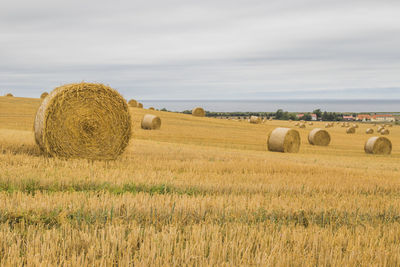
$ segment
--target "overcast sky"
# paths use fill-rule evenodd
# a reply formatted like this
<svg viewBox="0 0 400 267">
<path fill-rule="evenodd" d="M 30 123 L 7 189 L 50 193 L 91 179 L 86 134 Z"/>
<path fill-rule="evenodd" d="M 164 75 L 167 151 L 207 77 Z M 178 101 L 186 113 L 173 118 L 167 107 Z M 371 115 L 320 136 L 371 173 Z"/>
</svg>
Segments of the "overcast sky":
<svg viewBox="0 0 400 267">
<path fill-rule="evenodd" d="M 178 1 L 160 0 L 132 1 L 88 0 L 0 0 L 0 93 L 12 92 L 17 96 L 38 97 L 42 91 L 50 91 L 57 86 L 67 83 L 84 81 L 105 83 L 118 90 L 127 98 L 148 99 L 252 99 L 307 98 L 335 98 L 400 99 L 400 0 L 357 1 L 351 0 L 281 0 L 277 1 L 257 0 L 186 0 Z"/>
</svg>

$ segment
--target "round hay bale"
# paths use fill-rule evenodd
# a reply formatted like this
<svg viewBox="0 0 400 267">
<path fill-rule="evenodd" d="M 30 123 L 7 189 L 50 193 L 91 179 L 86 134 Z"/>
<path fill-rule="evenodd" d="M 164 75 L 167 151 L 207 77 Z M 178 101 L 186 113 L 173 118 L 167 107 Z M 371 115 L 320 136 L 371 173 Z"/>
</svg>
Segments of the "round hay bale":
<svg viewBox="0 0 400 267">
<path fill-rule="evenodd" d="M 311 122 L 307 123 L 311 126 L 314 124 Z"/>
<path fill-rule="evenodd" d="M 304 123 L 300 123 L 299 126 L 299 128 L 306 128 L 306 125 Z"/>
<path fill-rule="evenodd" d="M 154 107 L 150 107 L 149 110 L 155 110 L 155 108 Z"/>
<path fill-rule="evenodd" d="M 349 127 L 346 129 L 346 133 L 349 134 L 354 134 L 356 131 L 357 130 L 353 127 Z"/>
<path fill-rule="evenodd" d="M 381 135 L 389 135 L 389 133 L 390 133 L 388 129 L 382 129 L 380 132 Z"/>
<path fill-rule="evenodd" d="M 13 97 L 13 94 L 9 93 L 5 94 L 6 97 Z"/>
<path fill-rule="evenodd" d="M 310 132 L 308 136 L 308 140 L 311 145 L 324 146 L 328 146 L 331 140 L 330 135 L 328 132 L 328 131 L 318 128 L 316 128 L 311 131 Z"/>
<path fill-rule="evenodd" d="M 300 136 L 298 131 L 293 129 L 288 128 L 284 128 L 278 127 L 280 128 L 276 128 L 269 134 L 267 142 L 268 150 L 270 151 L 281 152 L 296 153 L 299 151 L 300 145 Z"/>
<path fill-rule="evenodd" d="M 79 83 L 77 84 L 70 84 L 61 86 L 53 90 L 42 102 L 37 112 L 34 123 L 35 139 L 41 150 L 48 155 L 63 158 L 83 158 L 93 160 L 109 160 L 114 159 L 124 151 L 129 142 L 131 135 L 131 118 L 126 101 L 116 90 L 102 84 L 86 83 Z"/>
<path fill-rule="evenodd" d="M 199 107 L 195 107 L 192 111 L 192 115 L 198 117 L 204 117 L 205 115 L 205 110 L 203 108 Z"/>
<path fill-rule="evenodd" d="M 274 119 L 271 117 L 270 116 L 269 121 L 272 121 Z"/>
<path fill-rule="evenodd" d="M 358 128 L 359 126 L 356 124 L 352 124 L 353 129 L 354 128 Z"/>
<path fill-rule="evenodd" d="M 332 126 L 328 123 L 326 123 L 325 126 L 325 128 L 330 128 Z"/>
<path fill-rule="evenodd" d="M 384 137 L 370 137 L 366 142 L 364 148 L 365 152 L 369 154 L 382 154 L 387 155 L 391 154 L 392 148 L 392 144 L 390 140 L 388 138 Z"/>
<path fill-rule="evenodd" d="M 343 123 L 341 125 L 342 128 L 346 127 L 346 125 L 347 124 Z"/>
<path fill-rule="evenodd" d="M 143 104 L 142 103 L 138 103 L 137 106 L 139 108 L 143 108 Z"/>
<path fill-rule="evenodd" d="M 129 99 L 128 105 L 131 107 L 137 107 L 138 106 L 138 102 L 136 100 L 132 99 L 130 101 Z"/>
<path fill-rule="evenodd" d="M 42 100 L 48 96 L 49 94 L 47 92 L 43 92 L 40 97 Z"/>
<path fill-rule="evenodd" d="M 377 130 L 378 134 L 379 133 L 386 128 L 382 127 L 384 126 L 379 126 Z"/>
<path fill-rule="evenodd" d="M 293 125 L 295 126 L 299 126 L 299 122 L 297 122 Z"/>
<path fill-rule="evenodd" d="M 261 120 L 258 116 L 251 116 L 250 119 L 250 123 L 257 124 L 258 124 L 262 121 Z"/>
<path fill-rule="evenodd" d="M 160 129 L 161 125 L 161 119 L 157 116 L 150 114 L 145 114 L 142 119 L 141 123 L 141 127 L 142 129 L 153 130 Z"/>
<path fill-rule="evenodd" d="M 366 129 L 366 134 L 373 134 L 374 132 L 375 131 L 371 128 L 367 128 L 369 129 Z"/>
</svg>

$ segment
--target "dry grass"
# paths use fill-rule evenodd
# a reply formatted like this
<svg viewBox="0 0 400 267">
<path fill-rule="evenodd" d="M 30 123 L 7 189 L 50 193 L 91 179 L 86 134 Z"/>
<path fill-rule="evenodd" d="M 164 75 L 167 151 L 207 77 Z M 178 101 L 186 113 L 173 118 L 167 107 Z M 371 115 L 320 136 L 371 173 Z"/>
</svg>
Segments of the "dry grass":
<svg viewBox="0 0 400 267">
<path fill-rule="evenodd" d="M 114 162 L 89 162 L 85 160 L 64 160 L 41 157 L 35 144 L 32 131 L 33 119 L 39 100 L 0 97 L 0 265 L 128 265 L 133 263 L 138 266 L 198 265 L 325 266 L 357 266 L 378 265 L 395 266 L 400 264 L 400 179 L 400 126 L 393 126 L 389 137 L 393 144 L 392 156 L 365 155 L 364 144 L 369 137 L 364 131 L 372 125 L 360 124 L 356 134 L 348 135 L 340 127 L 328 129 L 332 139 L 329 147 L 309 146 L 307 139 L 309 129 L 298 129 L 302 139 L 302 145 L 298 154 L 275 153 L 266 151 L 266 136 L 275 126 L 290 127 L 290 122 L 269 121 L 265 124 L 254 124 L 131 108 L 134 138 L 121 158 Z M 147 131 L 140 128 L 141 119 L 146 112 L 163 117 L 163 127 L 158 131 Z M 316 121 L 314 127 L 324 127 L 322 123 Z"/>
</svg>

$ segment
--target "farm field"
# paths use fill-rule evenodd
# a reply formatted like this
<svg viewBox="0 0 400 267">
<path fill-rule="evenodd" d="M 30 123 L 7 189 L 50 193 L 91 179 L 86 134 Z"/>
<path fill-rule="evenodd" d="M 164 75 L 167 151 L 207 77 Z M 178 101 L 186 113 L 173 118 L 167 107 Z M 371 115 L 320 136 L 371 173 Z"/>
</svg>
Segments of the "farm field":
<svg viewBox="0 0 400 267">
<path fill-rule="evenodd" d="M 366 135 L 365 130 L 373 125 L 361 123 L 355 134 L 348 135 L 338 124 L 328 130 L 333 138 L 329 147 L 316 147 L 308 144 L 307 135 L 310 130 L 326 124 L 318 121 L 304 129 L 297 129 L 301 136 L 301 151 L 296 154 L 275 153 L 266 151 L 266 139 L 269 132 L 277 126 L 295 127 L 289 121 L 269 121 L 263 124 L 195 117 L 188 115 L 135 108 L 130 108 L 133 120 L 133 137 L 126 152 L 115 161 L 108 162 L 79 160 L 65 160 L 42 157 L 34 141 L 32 128 L 35 113 L 40 104 L 40 99 L 0 97 L 0 265 L 31 266 L 47 265 L 144 266 L 194 265 L 243 266 L 338 266 L 400 266 L 400 126 L 393 126 L 388 137 L 392 142 L 393 150 L 390 157 L 364 154 L 364 143 L 371 135 Z M 159 131 L 148 131 L 140 129 L 140 120 L 145 113 L 155 114 L 161 117 L 162 125 Z"/>
</svg>

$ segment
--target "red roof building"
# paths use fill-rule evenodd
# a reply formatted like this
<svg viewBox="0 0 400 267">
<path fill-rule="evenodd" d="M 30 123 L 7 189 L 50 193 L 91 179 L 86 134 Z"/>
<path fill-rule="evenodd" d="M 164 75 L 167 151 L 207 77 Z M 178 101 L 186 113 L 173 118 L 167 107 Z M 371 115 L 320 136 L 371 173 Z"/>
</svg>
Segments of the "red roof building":
<svg viewBox="0 0 400 267">
<path fill-rule="evenodd" d="M 354 117 L 351 115 L 343 115 L 343 120 L 350 120 L 348 121 L 353 120 L 354 120 Z"/>
<path fill-rule="evenodd" d="M 357 115 L 357 116 L 356 120 L 360 121 L 364 121 L 371 120 L 371 116 L 368 114 L 361 114 Z"/>
<path fill-rule="evenodd" d="M 394 116 L 390 114 L 380 114 L 378 115 L 374 115 L 371 117 L 371 121 L 379 121 L 394 122 L 395 120 Z"/>
</svg>

